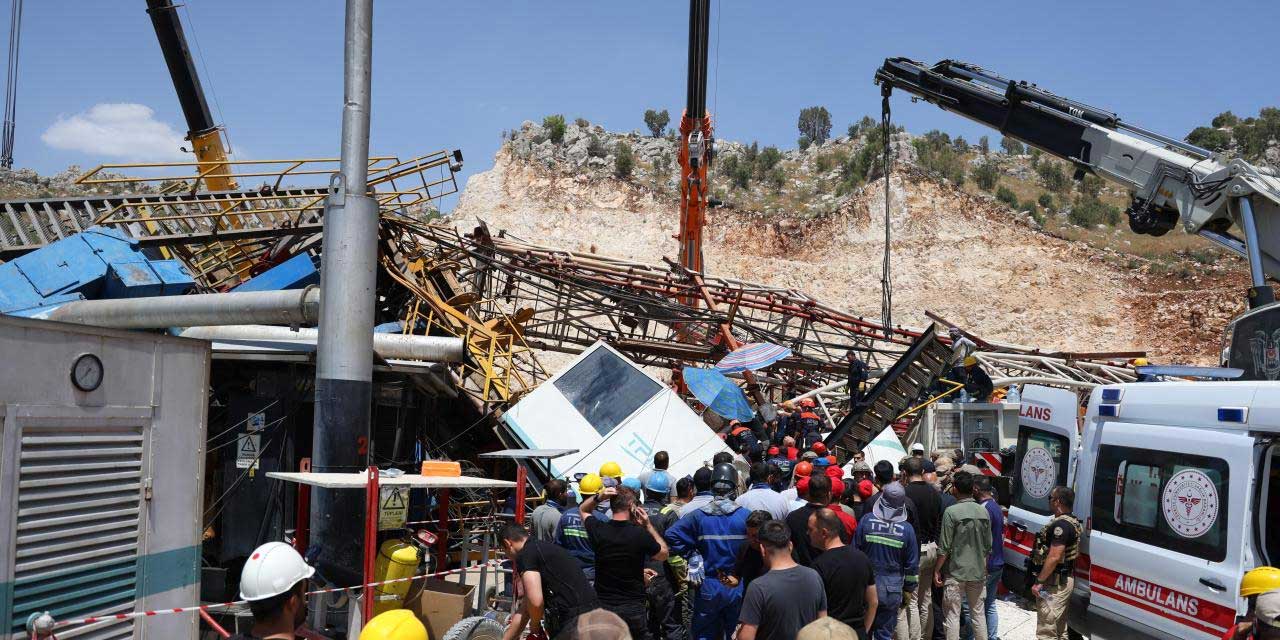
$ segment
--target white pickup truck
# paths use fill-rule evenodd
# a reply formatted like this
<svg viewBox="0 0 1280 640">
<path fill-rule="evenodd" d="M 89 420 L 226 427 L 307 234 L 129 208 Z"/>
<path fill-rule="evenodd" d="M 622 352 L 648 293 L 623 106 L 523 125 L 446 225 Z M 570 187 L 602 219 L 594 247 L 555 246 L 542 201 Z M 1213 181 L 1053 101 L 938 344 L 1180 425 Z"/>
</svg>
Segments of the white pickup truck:
<svg viewBox="0 0 1280 640">
<path fill-rule="evenodd" d="M 1105 386 L 1093 390 L 1083 421 L 1083 434 L 1077 427 L 1074 393 L 1031 387 L 1023 396 L 1008 522 L 1005 529 L 1006 587 L 1021 592 L 1023 568 L 1035 534 L 1048 520 L 1047 491 L 1059 483 L 1075 487 L 1074 513 L 1085 525 L 1085 536 L 1075 570 L 1076 581 L 1069 616 L 1071 630 L 1098 640 L 1143 638 L 1215 640 L 1233 624 L 1244 603 L 1237 595 L 1240 576 L 1255 566 L 1280 564 L 1280 382 L 1160 382 Z"/>
</svg>

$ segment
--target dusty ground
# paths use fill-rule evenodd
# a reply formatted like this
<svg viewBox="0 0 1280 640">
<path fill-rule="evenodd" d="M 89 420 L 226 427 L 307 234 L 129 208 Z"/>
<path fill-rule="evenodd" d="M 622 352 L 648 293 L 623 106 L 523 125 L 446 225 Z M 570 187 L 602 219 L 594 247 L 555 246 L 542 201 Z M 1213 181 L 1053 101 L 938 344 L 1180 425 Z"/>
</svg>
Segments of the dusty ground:
<svg viewBox="0 0 1280 640">
<path fill-rule="evenodd" d="M 929 309 L 985 338 L 1046 349 L 1079 351 L 1146 350 L 1162 361 L 1208 363 L 1215 361 L 1219 331 L 1240 306 L 1238 265 L 1225 264 L 1179 275 L 1154 272 L 1130 258 L 1045 234 L 997 202 L 916 176 L 897 174 L 891 179 L 894 323 L 918 327 L 929 323 L 923 312 Z M 561 175 L 512 158 L 501 151 L 492 170 L 471 177 L 451 219 L 465 230 L 479 220 L 528 241 L 652 262 L 675 254 L 676 206 L 626 182 L 584 175 Z M 802 222 L 729 210 L 712 210 L 704 246 L 709 271 L 764 283 L 800 289 L 848 312 L 879 318 L 883 232 L 883 181 L 877 181 L 844 204 L 836 214 Z"/>
</svg>

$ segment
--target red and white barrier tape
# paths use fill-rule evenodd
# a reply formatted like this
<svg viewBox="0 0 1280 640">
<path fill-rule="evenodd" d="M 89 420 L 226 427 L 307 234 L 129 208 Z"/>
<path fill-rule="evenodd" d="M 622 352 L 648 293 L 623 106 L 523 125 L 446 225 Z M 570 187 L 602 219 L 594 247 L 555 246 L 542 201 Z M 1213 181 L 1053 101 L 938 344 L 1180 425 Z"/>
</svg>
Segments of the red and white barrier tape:
<svg viewBox="0 0 1280 640">
<path fill-rule="evenodd" d="M 71 626 L 84 625 L 111 620 L 121 620 L 162 615 L 204 611 L 226 608 L 249 603 L 246 601 L 234 601 L 222 603 L 145 611 L 140 611 L 89 617 L 79 619 L 55 621 L 49 631 Z M 384 585 L 407 582 L 478 570 L 488 566 L 495 566 L 501 563 L 495 561 L 452 570 L 376 582 L 348 587 L 341 587 L 308 591 L 306 596 L 342 592 L 357 592 L 366 587 L 376 587 Z"/>
</svg>

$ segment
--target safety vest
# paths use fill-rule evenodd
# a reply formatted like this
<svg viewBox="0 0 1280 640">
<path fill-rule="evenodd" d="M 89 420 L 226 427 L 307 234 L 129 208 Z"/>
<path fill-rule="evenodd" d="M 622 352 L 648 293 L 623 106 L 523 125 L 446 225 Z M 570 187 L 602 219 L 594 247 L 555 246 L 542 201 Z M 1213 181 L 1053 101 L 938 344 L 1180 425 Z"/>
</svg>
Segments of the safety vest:
<svg viewBox="0 0 1280 640">
<path fill-rule="evenodd" d="M 1035 541 L 1028 563 L 1035 568 L 1035 573 L 1039 574 L 1039 569 L 1043 567 L 1049 552 L 1049 544 L 1048 540 L 1051 529 L 1059 522 L 1064 522 L 1074 528 L 1076 534 L 1074 542 L 1065 546 L 1063 557 L 1055 569 L 1054 574 L 1060 577 L 1071 577 L 1075 561 L 1079 554 L 1079 546 L 1083 528 L 1079 520 L 1069 513 L 1049 521 L 1036 535 Z"/>
</svg>

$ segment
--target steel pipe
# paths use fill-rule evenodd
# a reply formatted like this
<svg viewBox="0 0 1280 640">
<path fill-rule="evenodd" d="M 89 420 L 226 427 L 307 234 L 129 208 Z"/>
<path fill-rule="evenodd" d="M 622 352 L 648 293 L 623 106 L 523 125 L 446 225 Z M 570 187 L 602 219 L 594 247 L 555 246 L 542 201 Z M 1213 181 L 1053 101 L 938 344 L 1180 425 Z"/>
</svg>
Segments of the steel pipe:
<svg viewBox="0 0 1280 640">
<path fill-rule="evenodd" d="M 465 357 L 465 347 L 463 339 L 454 337 L 410 335 L 383 333 L 373 333 L 373 352 L 384 358 L 451 363 L 462 362 Z M 316 344 L 320 332 L 310 328 L 292 329 L 288 327 L 259 325 L 228 325 L 224 326 L 193 326 L 178 332 L 178 336 L 213 341 L 266 341 Z"/>
<path fill-rule="evenodd" d="M 310 287 L 300 290 L 205 294 L 108 300 L 89 300 L 72 302 L 59 306 L 48 314 L 47 319 L 78 324 L 114 328 L 139 329 L 181 327 L 204 325 L 274 324 L 287 325 L 315 324 L 320 317 L 320 290 Z"/>
</svg>

